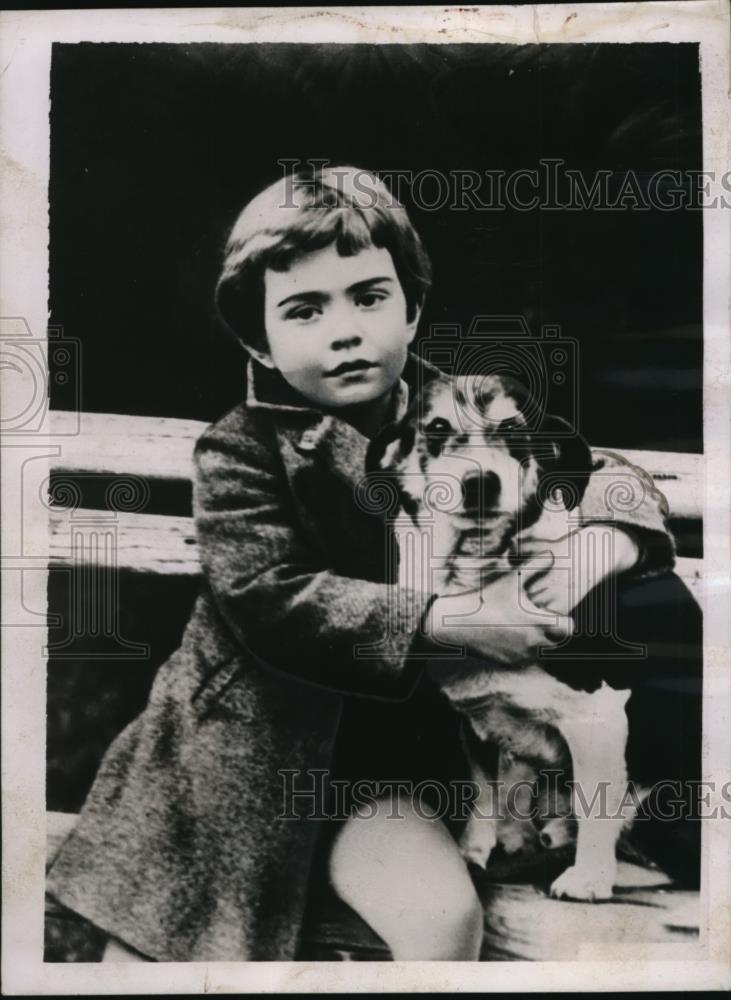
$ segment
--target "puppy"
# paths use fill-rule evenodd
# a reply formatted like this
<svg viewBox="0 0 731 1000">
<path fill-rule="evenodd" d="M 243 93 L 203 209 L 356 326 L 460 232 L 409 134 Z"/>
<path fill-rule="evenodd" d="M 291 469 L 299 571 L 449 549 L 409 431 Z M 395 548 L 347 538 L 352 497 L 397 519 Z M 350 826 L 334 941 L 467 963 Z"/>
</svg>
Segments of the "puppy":
<svg viewBox="0 0 731 1000">
<path fill-rule="evenodd" d="M 436 380 L 428 384 L 400 423 L 373 443 L 369 465 L 396 478 L 403 514 L 396 521 L 401 553 L 400 578 L 405 585 L 429 576 L 428 588 L 442 594 L 476 591 L 496 576 L 514 571 L 516 549 L 522 539 L 563 539 L 579 525 L 571 513 L 580 503 L 593 466 L 588 445 L 557 417 L 543 419 L 538 435 L 528 431 L 525 396 L 519 385 L 506 378 L 492 377 Z M 551 884 L 552 896 L 582 900 L 610 899 L 616 874 L 616 842 L 628 818 L 625 752 L 628 735 L 625 705 L 631 693 L 601 683 L 593 692 L 574 687 L 550 672 L 550 660 L 514 670 L 455 658 L 451 667 L 431 673 L 456 709 L 468 719 L 470 768 L 480 791 L 460 845 L 466 859 L 484 866 L 496 842 L 511 852 L 525 845 L 527 827 L 508 817 L 503 823 L 483 817 L 494 809 L 491 781 L 480 761 L 479 744 L 498 744 L 503 788 L 543 768 L 572 769 L 574 784 L 589 804 L 599 790 L 606 813 L 599 817 L 578 809 L 575 825 L 558 802 L 557 814 L 540 831 L 530 828 L 546 847 L 567 843 L 576 827 L 576 861 Z M 502 799 L 500 813 L 511 812 Z"/>
</svg>

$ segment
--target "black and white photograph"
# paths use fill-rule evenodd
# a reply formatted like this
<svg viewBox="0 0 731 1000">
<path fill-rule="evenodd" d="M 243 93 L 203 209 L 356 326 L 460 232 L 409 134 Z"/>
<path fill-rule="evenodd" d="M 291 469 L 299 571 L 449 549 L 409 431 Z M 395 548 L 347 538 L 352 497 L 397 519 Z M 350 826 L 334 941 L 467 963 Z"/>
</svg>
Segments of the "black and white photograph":
<svg viewBox="0 0 731 1000">
<path fill-rule="evenodd" d="M 673 4 L 5 12 L 2 62 L 9 67 L 0 113 L 7 172 L 3 260 L 14 259 L 2 291 L 3 673 L 4 976 L 12 993 L 472 990 L 729 988 L 729 944 L 729 326 L 728 5 L 704 1 Z"/>
</svg>

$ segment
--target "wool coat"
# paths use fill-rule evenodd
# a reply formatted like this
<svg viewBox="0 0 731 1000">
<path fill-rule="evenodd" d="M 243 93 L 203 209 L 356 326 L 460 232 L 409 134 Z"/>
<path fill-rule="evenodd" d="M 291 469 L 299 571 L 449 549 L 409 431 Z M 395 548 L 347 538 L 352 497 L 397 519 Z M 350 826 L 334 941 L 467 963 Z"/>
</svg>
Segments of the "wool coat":
<svg viewBox="0 0 731 1000">
<path fill-rule="evenodd" d="M 418 658 L 419 626 L 432 595 L 399 586 L 393 542 L 379 498 L 363 486 L 368 439 L 344 420 L 316 409 L 277 375 L 252 362 L 247 373 L 247 398 L 202 435 L 195 448 L 194 510 L 204 581 L 179 648 L 158 670 L 146 708 L 109 747 L 77 824 L 49 870 L 47 888 L 58 901 L 150 958 L 162 961 L 290 960 L 295 957 L 316 845 L 324 825 L 322 803 L 344 706 L 406 703 L 424 676 Z M 617 456 L 595 454 L 595 467 L 580 510 L 584 523 L 611 518 L 629 525 L 643 541 L 645 573 L 672 566 L 673 547 L 665 526 L 667 505 L 646 474 L 631 467 L 646 488 L 640 502 L 622 514 L 611 508 L 606 472 L 627 467 Z M 439 373 L 411 357 L 393 399 L 393 418 L 405 410 L 408 393 Z"/>
</svg>

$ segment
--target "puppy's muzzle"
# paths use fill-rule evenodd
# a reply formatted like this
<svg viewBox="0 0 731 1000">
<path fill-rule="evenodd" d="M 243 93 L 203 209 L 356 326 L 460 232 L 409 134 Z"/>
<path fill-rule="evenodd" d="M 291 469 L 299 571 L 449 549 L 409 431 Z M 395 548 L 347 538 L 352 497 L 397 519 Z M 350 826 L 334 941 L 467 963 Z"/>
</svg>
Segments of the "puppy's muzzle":
<svg viewBox="0 0 731 1000">
<path fill-rule="evenodd" d="M 500 497 L 501 489 L 501 484 L 499 476 L 495 472 L 489 471 L 483 472 L 469 472 L 462 481 L 464 512 L 469 515 L 480 517 L 496 512 L 496 507 Z"/>
</svg>

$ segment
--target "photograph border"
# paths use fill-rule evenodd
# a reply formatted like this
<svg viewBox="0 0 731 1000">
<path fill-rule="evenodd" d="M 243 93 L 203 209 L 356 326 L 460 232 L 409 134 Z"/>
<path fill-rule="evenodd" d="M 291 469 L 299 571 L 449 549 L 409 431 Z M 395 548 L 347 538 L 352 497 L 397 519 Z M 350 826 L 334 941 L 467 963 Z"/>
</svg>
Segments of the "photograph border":
<svg viewBox="0 0 731 1000">
<path fill-rule="evenodd" d="M 13 430 L 11 417 L 27 400 L 45 392 L 42 360 L 19 379 L 2 373 L 4 386 L 2 456 L 2 805 L 3 834 L 2 975 L 6 995 L 249 992 L 457 992 L 700 989 L 731 988 L 731 822 L 704 820 L 699 958 L 680 959 L 678 946 L 611 945 L 592 960 L 551 962 L 241 963 L 43 964 L 45 832 L 46 565 L 48 557 L 48 509 L 19 489 L 26 463 L 33 463 L 32 481 L 42 482 L 73 428 L 55 429 L 47 412 L 31 436 Z M 5 68 L 0 100 L 0 130 L 4 175 L 0 192 L 0 325 L 3 338 L 27 338 L 29 348 L 45 353 L 48 321 L 49 137 L 51 47 L 54 42 L 163 42 L 432 43 L 557 43 L 696 42 L 700 45 L 703 123 L 703 164 L 711 189 L 731 163 L 729 135 L 729 4 L 723 0 L 688 0 L 680 2 L 468 7 L 375 7 L 185 8 L 121 10 L 8 11 L 0 13 L 0 64 Z M 721 788 L 731 777 L 731 628 L 729 623 L 731 520 L 731 331 L 731 210 L 718 198 L 703 209 L 704 451 L 705 478 L 700 499 L 704 512 L 703 606 L 705 623 L 703 780 L 710 782 L 709 807 L 722 806 Z"/>
</svg>

